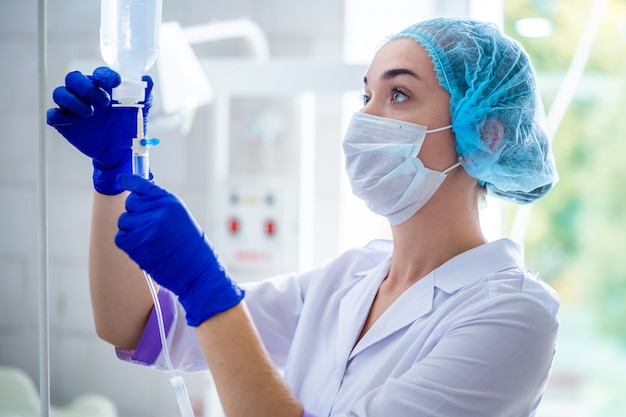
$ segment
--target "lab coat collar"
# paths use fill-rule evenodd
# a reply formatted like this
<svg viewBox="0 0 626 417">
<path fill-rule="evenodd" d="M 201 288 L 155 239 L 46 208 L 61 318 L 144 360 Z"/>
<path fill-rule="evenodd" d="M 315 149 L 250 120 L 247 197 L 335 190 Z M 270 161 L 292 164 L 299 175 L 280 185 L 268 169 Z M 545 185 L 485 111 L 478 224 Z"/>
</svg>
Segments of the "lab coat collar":
<svg viewBox="0 0 626 417">
<path fill-rule="evenodd" d="M 339 313 L 337 356 L 337 365 L 344 368 L 348 360 L 372 345 L 414 322 L 431 311 L 434 293 L 434 277 L 432 273 L 423 278 L 404 292 L 374 324 L 356 345 L 354 344 L 361 331 L 379 287 L 389 272 L 391 261 L 391 254 L 383 262 L 371 269 L 358 274 L 362 279 L 346 295 L 341 302 Z M 421 300 L 417 304 L 416 300 Z"/>
<path fill-rule="evenodd" d="M 453 293 L 488 274 L 523 265 L 523 248 L 511 239 L 501 239 L 467 251 L 453 258 L 418 281 L 403 293 L 373 325 L 353 349 L 354 343 L 359 334 L 380 285 L 390 269 L 391 255 L 374 268 L 359 273 L 361 280 L 342 300 L 339 312 L 339 336 L 337 350 L 338 366 L 345 366 L 347 361 L 370 346 L 411 324 L 416 320 L 432 311 L 435 286 L 447 293 Z"/>
<path fill-rule="evenodd" d="M 414 284 L 401 295 L 383 314 L 372 326 L 368 331 L 356 345 L 350 354 L 349 359 L 353 357 L 369 347 L 408 326 L 415 321 L 431 312 L 433 307 L 434 289 L 434 278 L 431 273 Z"/>
<path fill-rule="evenodd" d="M 449 260 L 431 273 L 435 275 L 434 285 L 446 293 L 452 293 L 487 274 L 501 271 L 524 264 L 524 254 L 522 245 L 508 238 L 503 238 L 477 247 L 464 252 Z M 382 269 L 388 274 L 391 260 L 391 254 L 383 262 L 375 267 L 357 273 L 356 275 L 361 278 Z M 385 241 L 388 245 L 384 247 L 391 252 L 392 248 L 391 241 Z M 373 241 L 370 245 L 374 243 L 379 241 Z"/>
<path fill-rule="evenodd" d="M 360 281 L 345 295 L 340 304 L 338 322 L 338 341 L 336 349 L 336 353 L 337 365 L 339 369 L 344 369 L 349 358 L 355 354 L 354 344 L 361 331 L 363 325 L 369 312 L 371 305 L 380 285 L 388 273 L 390 267 L 391 257 L 391 253 L 385 260 L 375 267 L 356 274 Z M 361 346 L 363 339 L 359 343 Z"/>
<path fill-rule="evenodd" d="M 449 294 L 453 293 L 464 287 L 489 274 L 524 265 L 524 257 L 522 245 L 510 239 L 505 238 L 482 245 L 462 253 L 451 259 L 433 271 L 434 277 L 434 286 Z"/>
</svg>

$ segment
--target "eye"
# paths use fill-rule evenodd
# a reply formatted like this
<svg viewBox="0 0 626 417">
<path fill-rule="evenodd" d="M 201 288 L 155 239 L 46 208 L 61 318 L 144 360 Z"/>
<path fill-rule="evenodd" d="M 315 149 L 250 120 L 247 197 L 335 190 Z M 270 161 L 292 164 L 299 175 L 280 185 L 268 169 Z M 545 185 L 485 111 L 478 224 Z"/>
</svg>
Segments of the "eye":
<svg viewBox="0 0 626 417">
<path fill-rule="evenodd" d="M 370 100 L 370 97 L 365 94 L 362 94 L 361 97 L 361 101 L 363 106 L 364 106 L 368 104 Z"/>
<path fill-rule="evenodd" d="M 408 99 L 408 96 L 400 91 L 394 88 L 392 96 L 392 101 L 396 103 L 404 102 L 404 101 Z"/>
</svg>

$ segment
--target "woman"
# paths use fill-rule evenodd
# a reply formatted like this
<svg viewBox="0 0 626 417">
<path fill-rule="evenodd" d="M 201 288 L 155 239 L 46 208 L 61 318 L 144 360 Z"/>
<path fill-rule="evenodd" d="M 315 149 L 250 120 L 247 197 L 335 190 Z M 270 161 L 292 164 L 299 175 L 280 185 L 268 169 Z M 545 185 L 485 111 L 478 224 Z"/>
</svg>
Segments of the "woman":
<svg viewBox="0 0 626 417">
<path fill-rule="evenodd" d="M 245 295 L 222 268 L 208 240 L 179 199 L 150 182 L 129 174 L 128 151 L 134 113 L 110 107 L 108 91 L 119 83 L 119 76 L 106 68 L 97 69 L 91 78 L 72 72 L 53 96 L 61 108 L 49 110 L 48 122 L 94 161 L 94 197 L 90 271 L 93 306 L 98 335 L 118 347 L 118 355 L 126 360 L 161 367 L 159 339 L 153 336 L 152 302 L 137 264 L 162 286 L 160 292 L 174 362 L 179 369 L 203 369 L 209 365 L 227 416 L 534 416 L 550 372 L 558 326 L 558 296 L 523 265 L 522 246 L 506 239 L 488 243 L 480 229 L 479 208 L 486 192 L 516 202 L 531 202 L 544 195 L 557 180 L 531 63 L 521 46 L 486 23 L 456 19 L 434 19 L 413 26 L 391 37 L 377 52 L 365 77 L 363 109 L 353 117 L 344 140 L 346 166 L 354 193 L 365 201 L 371 210 L 388 218 L 394 241 L 376 241 L 348 252 L 310 272 L 280 276 L 246 287 Z M 150 79 L 144 115 L 150 110 Z M 275 369 L 284 369 L 284 379 Z"/>
</svg>

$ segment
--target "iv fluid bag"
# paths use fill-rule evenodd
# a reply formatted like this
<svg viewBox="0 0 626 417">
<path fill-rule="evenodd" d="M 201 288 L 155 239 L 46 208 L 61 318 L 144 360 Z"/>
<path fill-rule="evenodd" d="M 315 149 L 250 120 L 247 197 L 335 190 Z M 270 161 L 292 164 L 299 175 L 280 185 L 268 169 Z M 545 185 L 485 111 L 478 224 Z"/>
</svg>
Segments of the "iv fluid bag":
<svg viewBox="0 0 626 417">
<path fill-rule="evenodd" d="M 152 66 L 157 60 L 159 40 L 159 31 L 161 20 L 162 0 L 101 0 L 100 48 L 102 57 L 108 66 L 121 74 L 123 84 L 114 93 L 114 98 L 120 102 L 143 101 L 144 87 L 141 78 Z"/>
</svg>

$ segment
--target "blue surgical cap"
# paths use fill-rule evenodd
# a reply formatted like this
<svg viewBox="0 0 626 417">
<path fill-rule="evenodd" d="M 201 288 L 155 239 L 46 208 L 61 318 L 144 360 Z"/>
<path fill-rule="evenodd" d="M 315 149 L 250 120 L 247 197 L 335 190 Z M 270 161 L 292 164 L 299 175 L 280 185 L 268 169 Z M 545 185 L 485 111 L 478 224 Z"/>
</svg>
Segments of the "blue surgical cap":
<svg viewBox="0 0 626 417">
<path fill-rule="evenodd" d="M 530 60 L 520 43 L 505 35 L 493 24 L 470 20 L 446 18 L 439 18 L 418 23 L 390 37 L 389 40 L 404 37 L 414 38 L 431 56 L 439 83 L 450 95 L 450 108 L 453 131 L 456 137 L 456 149 L 464 169 L 486 187 L 488 194 L 517 203 L 529 203 L 545 195 L 558 180 L 550 142 L 545 130 L 545 114 L 536 84 L 535 73 Z"/>
</svg>

